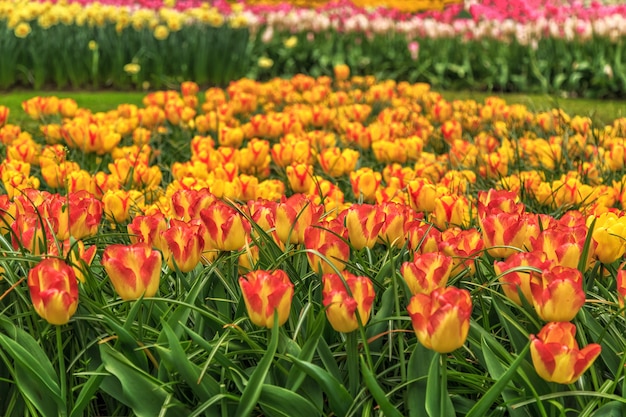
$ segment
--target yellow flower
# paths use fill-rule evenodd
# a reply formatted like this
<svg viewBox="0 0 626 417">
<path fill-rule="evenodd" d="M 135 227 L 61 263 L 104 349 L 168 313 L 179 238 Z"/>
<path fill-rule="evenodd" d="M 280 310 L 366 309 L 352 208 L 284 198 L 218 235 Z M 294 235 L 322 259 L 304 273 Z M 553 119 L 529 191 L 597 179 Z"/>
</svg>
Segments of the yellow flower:
<svg viewBox="0 0 626 417">
<path fill-rule="evenodd" d="M 158 40 L 162 40 L 166 39 L 169 35 L 169 30 L 166 26 L 162 25 L 157 25 L 159 26 L 156 26 L 153 33 L 155 38 Z"/>
<path fill-rule="evenodd" d="M 30 25 L 26 22 L 21 22 L 15 27 L 14 31 L 14 35 L 19 38 L 25 38 L 31 33 L 31 29 Z"/>
<path fill-rule="evenodd" d="M 88 46 L 89 50 L 94 51 L 96 51 L 98 49 L 98 45 L 96 41 L 92 40 L 90 42 L 89 40 Z"/>
<path fill-rule="evenodd" d="M 141 69 L 141 67 L 139 64 L 135 63 L 130 63 L 125 65 L 124 64 L 123 71 L 130 75 L 134 75 L 138 73 Z"/>
<path fill-rule="evenodd" d="M 274 63 L 273 60 L 267 57 L 261 57 L 260 59 L 259 57 L 258 63 L 259 67 L 267 69 L 272 67 Z"/>
<path fill-rule="evenodd" d="M 298 42 L 298 38 L 295 36 L 291 36 L 284 41 L 284 46 L 289 49 L 290 49 L 296 46 Z"/>
</svg>

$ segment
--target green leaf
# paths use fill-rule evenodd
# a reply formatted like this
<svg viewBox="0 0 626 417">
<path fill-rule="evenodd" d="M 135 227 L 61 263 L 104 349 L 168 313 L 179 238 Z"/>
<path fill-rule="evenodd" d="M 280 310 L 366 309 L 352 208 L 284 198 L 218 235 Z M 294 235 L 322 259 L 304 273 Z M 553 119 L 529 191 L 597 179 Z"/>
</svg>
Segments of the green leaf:
<svg viewBox="0 0 626 417">
<path fill-rule="evenodd" d="M 166 322 L 162 322 L 163 330 L 165 333 L 169 346 L 169 350 L 161 346 L 156 346 L 164 363 L 170 370 L 177 372 L 196 395 L 200 401 L 207 401 L 214 396 L 220 394 L 220 387 L 218 382 L 209 375 L 204 374 L 200 380 L 201 369 L 196 365 L 190 361 L 182 347 L 178 338 L 170 327 Z"/>
<path fill-rule="evenodd" d="M 323 391 L 328 397 L 329 405 L 334 414 L 340 417 L 345 416 L 354 400 L 342 383 L 329 372 L 318 366 L 306 361 L 288 355 L 288 357 L 294 364 L 297 368 L 301 370 L 316 381 L 321 387 Z"/>
<path fill-rule="evenodd" d="M 101 383 L 105 376 L 102 372 L 105 366 L 101 365 L 89 378 L 83 385 L 71 411 L 70 417 L 79 417 L 83 415 L 85 410 L 100 387 Z"/>
<path fill-rule="evenodd" d="M 426 389 L 426 398 L 425 407 L 429 417 L 455 417 L 454 407 L 448 392 L 447 385 L 442 388 L 442 371 L 447 372 L 441 365 L 442 354 L 435 354 L 432 358 L 428 374 L 428 379 Z"/>
<path fill-rule="evenodd" d="M 136 416 L 143 417 L 153 417 L 161 415 L 162 410 L 167 406 L 167 415 L 182 416 L 189 414 L 182 405 L 176 401 L 171 400 L 171 395 L 163 386 L 162 382 L 157 380 L 133 364 L 121 353 L 106 344 L 100 344 L 100 352 L 105 369 L 119 382 L 121 390 L 115 390 L 107 389 L 108 393 L 117 400 L 132 408 Z"/>
<path fill-rule="evenodd" d="M 11 337 L 0 333 L 0 346 L 7 354 L 13 363 L 15 382 L 17 387 L 23 396 L 29 401 L 45 416 L 59 415 L 61 411 L 65 413 L 66 404 L 64 399 L 62 398 L 57 374 L 47 356 L 33 337 L 6 319 L 2 318 L 0 323 Z"/>
<path fill-rule="evenodd" d="M 496 382 L 474 406 L 465 417 L 474 417 L 484 415 L 492 406 L 500 395 L 504 395 L 507 386 L 511 380 L 517 373 L 517 369 L 524 360 L 526 355 L 530 348 L 530 343 L 528 343 L 524 349 L 516 359 L 510 364 L 508 370 L 500 375 L 499 369 L 497 372 L 499 375 Z M 482 343 L 485 355 L 485 359 L 490 362 L 492 367 L 497 367 L 493 361 L 497 362 L 496 355 L 492 352 L 487 343 Z"/>
<path fill-rule="evenodd" d="M 363 357 L 361 355 L 361 370 L 365 384 L 380 408 L 384 416 L 389 417 L 402 417 L 402 415 L 390 401 L 376 380 L 372 372 L 367 365 Z"/>
<path fill-rule="evenodd" d="M 626 404 L 616 401 L 612 401 L 607 403 L 594 412 L 591 417 L 623 417 L 626 413 Z"/>
<path fill-rule="evenodd" d="M 278 316 L 276 312 L 274 314 L 274 325 L 272 329 L 272 333 L 269 345 L 265 354 L 258 364 L 251 376 L 242 394 L 236 411 L 235 416 L 240 417 L 247 417 L 251 415 L 260 397 L 263 386 L 263 382 L 268 374 L 271 365 L 274 359 L 278 344 L 280 327 L 278 325 Z"/>
<path fill-rule="evenodd" d="M 287 417 L 296 416 L 318 416 L 322 413 L 310 401 L 290 390 L 276 386 L 267 384 L 263 384 L 259 401 L 263 409 L 268 408 Z"/>
<path fill-rule="evenodd" d="M 429 364 L 432 360 L 432 357 L 435 356 L 435 352 L 426 348 L 422 345 L 418 343 L 415 348 L 409 360 L 407 377 L 410 382 L 407 389 L 407 394 L 406 398 L 408 411 L 410 417 L 421 417 L 426 415 L 426 407 L 425 409 L 426 397 L 427 379 L 429 368 Z"/>
<path fill-rule="evenodd" d="M 325 327 L 326 317 L 324 313 L 320 312 L 307 339 L 298 356 L 298 359 L 306 362 L 310 362 L 314 355 L 320 339 Z M 290 371 L 287 380 L 286 387 L 296 392 L 304 380 L 306 374 L 297 367 L 293 367 Z"/>
</svg>

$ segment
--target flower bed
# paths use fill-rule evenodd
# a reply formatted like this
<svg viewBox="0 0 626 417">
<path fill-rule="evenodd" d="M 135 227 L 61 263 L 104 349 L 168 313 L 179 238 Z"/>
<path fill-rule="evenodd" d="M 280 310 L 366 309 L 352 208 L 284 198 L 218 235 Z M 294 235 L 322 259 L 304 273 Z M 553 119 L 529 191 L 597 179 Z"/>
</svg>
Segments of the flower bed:
<svg viewBox="0 0 626 417">
<path fill-rule="evenodd" d="M 278 415 L 475 415 L 503 412 L 518 416 L 623 412 L 625 279 L 621 264 L 626 248 L 624 118 L 604 127 L 556 109 L 538 113 L 493 96 L 483 102 L 445 100 L 427 85 L 349 75 L 348 67 L 336 66 L 334 78 L 301 75 L 262 83 L 245 79 L 201 93 L 197 83 L 184 82 L 179 89 L 148 93 L 141 108 L 127 104 L 96 115 L 69 100 L 35 96 L 22 106 L 37 123 L 35 130 L 13 125 L 7 109 L 0 106 L 1 177 L 4 191 L 0 197 L 0 292 L 3 309 L 0 321 L 0 412 L 5 415 Z"/>
<path fill-rule="evenodd" d="M 347 1 L 329 3 L 317 10 L 285 5 L 251 5 L 216 2 L 210 7 L 194 1 L 178 1 L 174 9 L 161 3 L 144 1 L 120 7 L 117 2 L 56 4 L 0 2 L 0 56 L 0 90 L 18 86 L 95 87 L 134 88 L 174 86 L 187 79 L 193 79 L 203 86 L 215 85 L 226 86 L 228 82 L 244 76 L 260 80 L 303 73 L 314 76 L 331 75 L 333 65 L 347 63 L 354 73 L 415 82 L 427 82 L 436 87 L 529 92 L 561 92 L 578 96 L 625 97 L 624 36 L 626 6 L 594 3 L 587 7 L 580 2 L 546 3 L 539 0 L 520 0 L 513 2 L 494 1 L 471 5 L 465 10 L 455 3 L 441 11 L 407 13 L 385 8 L 360 8 Z"/>
</svg>

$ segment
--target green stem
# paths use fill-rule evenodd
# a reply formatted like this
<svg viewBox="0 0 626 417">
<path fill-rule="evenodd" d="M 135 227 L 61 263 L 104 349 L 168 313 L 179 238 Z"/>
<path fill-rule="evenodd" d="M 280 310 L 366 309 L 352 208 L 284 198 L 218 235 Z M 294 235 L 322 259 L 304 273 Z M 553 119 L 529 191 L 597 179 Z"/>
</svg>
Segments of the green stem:
<svg viewBox="0 0 626 417">
<path fill-rule="evenodd" d="M 67 414 L 66 404 L 67 400 L 67 387 L 66 370 L 64 354 L 62 334 L 61 333 L 61 326 L 56 326 L 56 335 L 57 349 L 59 368 L 59 380 L 61 393 L 61 397 L 63 402 L 63 406 L 59 410 L 59 416 L 66 416 Z"/>
<path fill-rule="evenodd" d="M 440 399 L 440 409 L 442 413 L 446 410 L 447 404 L 448 389 L 447 386 L 447 354 L 440 354 L 441 362 L 441 385 L 440 394 L 441 392 Z"/>
<path fill-rule="evenodd" d="M 349 391 L 353 398 L 355 398 L 358 392 L 359 384 L 359 367 L 357 332 L 355 331 L 346 334 L 347 338 L 346 343 L 347 363 L 348 369 Z"/>
<path fill-rule="evenodd" d="M 404 336 L 400 335 L 397 338 L 398 348 L 401 353 L 399 356 L 400 361 L 400 365 L 401 381 L 407 381 L 406 362 L 404 352 L 405 352 L 404 341 Z M 393 285 L 394 298 L 395 302 L 395 309 L 396 317 L 403 317 L 401 306 L 400 308 L 400 298 L 399 294 L 398 283 L 399 275 L 394 272 L 392 281 Z M 395 262 L 392 265 L 392 271 L 396 271 Z M 392 256 L 392 262 L 395 260 Z"/>
</svg>

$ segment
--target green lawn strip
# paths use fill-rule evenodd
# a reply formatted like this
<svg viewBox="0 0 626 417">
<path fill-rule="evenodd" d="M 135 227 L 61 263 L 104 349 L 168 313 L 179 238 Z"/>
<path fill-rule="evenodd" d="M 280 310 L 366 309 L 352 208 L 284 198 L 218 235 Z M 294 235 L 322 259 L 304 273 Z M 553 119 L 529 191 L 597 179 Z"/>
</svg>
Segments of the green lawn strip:
<svg viewBox="0 0 626 417">
<path fill-rule="evenodd" d="M 626 101 L 594 99 L 581 99 L 561 98 L 545 94 L 490 93 L 486 92 L 462 91 L 445 91 L 441 93 L 446 100 L 463 99 L 472 99 L 482 103 L 487 96 L 500 96 L 510 104 L 524 104 L 532 111 L 543 111 L 553 108 L 560 107 L 568 114 L 573 115 L 590 116 L 594 122 L 606 124 L 617 118 L 626 116 Z M 100 91 L 96 92 L 86 91 L 75 92 L 71 91 L 51 91 L 37 92 L 24 90 L 0 94 L 0 105 L 8 106 L 11 110 L 10 123 L 19 124 L 28 118 L 21 108 L 22 101 L 38 95 L 45 96 L 55 95 L 60 98 L 74 98 L 80 107 L 88 108 L 95 112 L 111 110 L 123 103 L 142 105 L 142 99 L 147 93 L 140 92 Z"/>
</svg>

